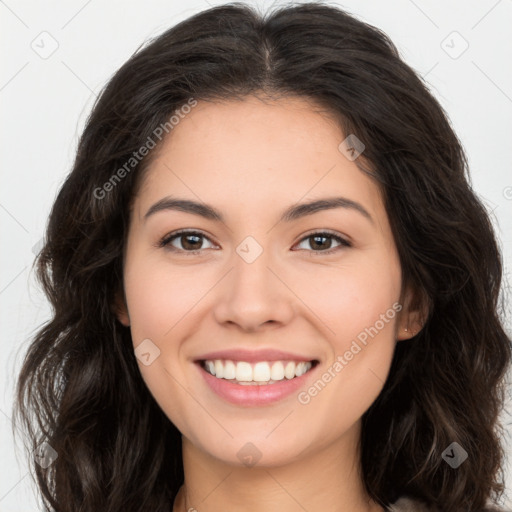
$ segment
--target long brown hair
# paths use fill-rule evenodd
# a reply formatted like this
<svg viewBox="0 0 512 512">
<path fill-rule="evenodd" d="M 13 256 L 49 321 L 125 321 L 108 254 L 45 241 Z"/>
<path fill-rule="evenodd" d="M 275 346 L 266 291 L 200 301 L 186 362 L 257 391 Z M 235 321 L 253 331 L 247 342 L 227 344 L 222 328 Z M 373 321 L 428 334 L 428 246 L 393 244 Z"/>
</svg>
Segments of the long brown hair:
<svg viewBox="0 0 512 512">
<path fill-rule="evenodd" d="M 391 370 L 381 394 L 363 417 L 361 448 L 364 483 L 370 496 L 385 506 L 405 494 L 450 511 L 481 511 L 489 499 L 497 500 L 503 492 L 502 428 L 497 418 L 504 405 L 505 373 L 511 363 L 511 341 L 504 331 L 500 308 L 501 256 L 488 214 L 470 185 L 466 157 L 446 115 L 421 78 L 401 60 L 396 48 L 384 33 L 337 8 L 313 2 L 279 9 L 262 16 L 246 5 L 235 3 L 209 9 L 185 20 L 142 47 L 116 73 L 98 97 L 81 137 L 74 165 L 53 205 L 42 250 L 37 258 L 37 275 L 52 306 L 52 316 L 32 340 L 18 379 L 14 419 L 28 432 L 30 452 L 46 442 L 57 455 L 46 468 L 30 459 L 44 503 L 56 512 L 169 511 L 183 479 L 181 434 L 157 405 L 142 379 L 135 358 L 129 329 L 117 322 L 112 306 L 123 283 L 122 258 L 129 220 L 129 211 L 139 180 L 157 152 L 156 148 L 127 169 L 126 164 L 151 137 L 155 142 L 155 129 L 168 122 L 171 115 L 190 100 L 227 100 L 252 94 L 291 95 L 311 99 L 337 118 L 345 134 L 354 134 L 365 143 L 364 157 L 381 187 L 402 267 L 403 282 L 420 291 L 429 311 L 424 328 L 410 341 L 397 344 Z M 469 453 L 468 459 L 455 470 L 443 460 L 442 452 L 455 441 Z"/>
</svg>

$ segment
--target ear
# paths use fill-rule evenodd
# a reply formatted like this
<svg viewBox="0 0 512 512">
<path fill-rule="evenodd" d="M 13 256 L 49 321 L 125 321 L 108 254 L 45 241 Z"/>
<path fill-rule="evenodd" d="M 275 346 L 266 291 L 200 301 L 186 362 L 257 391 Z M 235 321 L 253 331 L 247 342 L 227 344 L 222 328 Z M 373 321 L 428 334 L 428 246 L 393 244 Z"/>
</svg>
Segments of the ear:
<svg viewBox="0 0 512 512">
<path fill-rule="evenodd" d="M 428 298 L 424 292 L 419 292 L 409 287 L 403 295 L 403 300 L 400 302 L 403 306 L 397 321 L 396 328 L 396 339 L 399 341 L 406 340 L 414 337 L 421 331 L 425 324 L 429 313 L 429 302 Z"/>
<path fill-rule="evenodd" d="M 119 290 L 115 295 L 115 298 L 113 304 L 111 304 L 111 311 L 116 317 L 120 323 L 126 327 L 130 327 L 130 320 L 127 306 L 126 301 L 123 290 Z"/>
</svg>

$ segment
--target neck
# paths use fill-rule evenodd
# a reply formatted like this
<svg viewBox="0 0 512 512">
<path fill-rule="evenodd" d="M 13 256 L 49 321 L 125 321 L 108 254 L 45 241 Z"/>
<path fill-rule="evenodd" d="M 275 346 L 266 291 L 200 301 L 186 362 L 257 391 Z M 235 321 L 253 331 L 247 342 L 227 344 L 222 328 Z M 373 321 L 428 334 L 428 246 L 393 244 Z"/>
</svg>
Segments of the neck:
<svg viewBox="0 0 512 512">
<path fill-rule="evenodd" d="M 227 464 L 202 451 L 183 436 L 183 457 L 185 480 L 175 501 L 173 512 L 219 512 L 225 510 L 243 510 L 247 512 L 291 512 L 321 510 L 325 512 L 349 511 L 354 512 L 381 512 L 385 510 L 370 499 L 365 490 L 360 471 L 358 443 L 360 423 L 358 424 L 342 438 L 333 443 L 312 451 L 306 455 L 307 450 L 296 456 L 294 460 L 288 464 L 267 466 L 257 465 L 250 467 Z"/>
</svg>

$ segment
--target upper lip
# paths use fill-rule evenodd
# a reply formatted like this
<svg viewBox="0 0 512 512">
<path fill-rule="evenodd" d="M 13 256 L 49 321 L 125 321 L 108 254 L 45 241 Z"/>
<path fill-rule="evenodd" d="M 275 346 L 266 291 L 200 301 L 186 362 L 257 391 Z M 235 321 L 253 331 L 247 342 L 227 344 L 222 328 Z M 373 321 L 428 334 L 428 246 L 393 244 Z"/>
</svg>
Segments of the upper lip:
<svg viewBox="0 0 512 512">
<path fill-rule="evenodd" d="M 227 360 L 253 362 L 262 361 L 277 361 L 281 360 L 302 361 L 306 362 L 315 360 L 315 358 L 309 357 L 294 353 L 273 349 L 248 350 L 240 349 L 234 349 L 230 350 L 222 350 L 208 353 L 196 358 L 196 361 L 213 360 Z"/>
</svg>

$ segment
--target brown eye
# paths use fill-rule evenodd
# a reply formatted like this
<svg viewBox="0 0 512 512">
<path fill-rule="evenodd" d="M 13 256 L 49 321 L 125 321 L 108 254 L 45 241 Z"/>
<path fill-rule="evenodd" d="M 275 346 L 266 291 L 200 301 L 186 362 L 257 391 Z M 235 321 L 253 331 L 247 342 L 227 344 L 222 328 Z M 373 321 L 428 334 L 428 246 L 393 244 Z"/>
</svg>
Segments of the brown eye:
<svg viewBox="0 0 512 512">
<path fill-rule="evenodd" d="M 194 254 L 201 251 L 204 240 L 209 240 L 206 236 L 199 232 L 193 231 L 182 231 L 166 235 L 160 242 L 158 247 L 165 247 L 171 250 L 192 253 Z M 177 247 L 173 242 L 177 241 L 179 246 Z"/>
<path fill-rule="evenodd" d="M 351 247 L 351 244 L 346 240 L 334 234 L 327 232 L 316 232 L 310 234 L 302 239 L 300 243 L 307 241 L 309 246 L 312 250 L 313 253 L 329 254 L 336 251 L 341 247 Z M 338 242 L 337 246 L 333 247 L 333 241 Z"/>
</svg>

